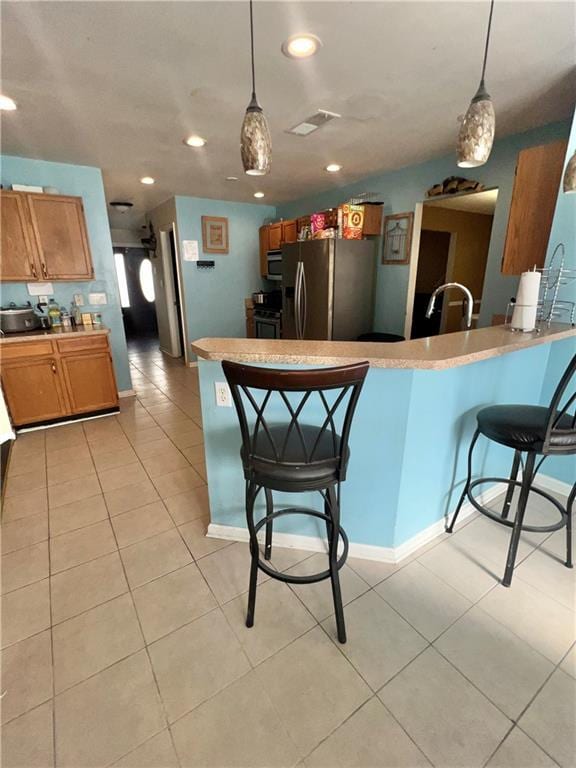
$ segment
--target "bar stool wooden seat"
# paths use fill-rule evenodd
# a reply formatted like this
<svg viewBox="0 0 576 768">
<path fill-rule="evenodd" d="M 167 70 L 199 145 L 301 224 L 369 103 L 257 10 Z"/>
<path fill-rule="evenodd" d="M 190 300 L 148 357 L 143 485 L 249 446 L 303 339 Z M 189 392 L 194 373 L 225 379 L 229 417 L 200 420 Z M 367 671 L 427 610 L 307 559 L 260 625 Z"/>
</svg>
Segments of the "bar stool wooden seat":
<svg viewBox="0 0 576 768">
<path fill-rule="evenodd" d="M 512 532 L 502 585 L 510 587 L 521 531 L 550 532 L 566 527 L 566 566 L 572 569 L 572 512 L 576 495 L 576 477 L 565 507 L 550 494 L 534 486 L 534 480 L 544 460 L 550 456 L 576 455 L 576 354 L 564 372 L 548 407 L 524 405 L 500 405 L 483 408 L 477 415 L 477 427 L 469 449 L 467 480 L 447 532 L 452 532 L 463 503 L 466 497 L 479 512 L 501 524 L 512 528 Z M 484 477 L 472 481 L 472 454 L 480 435 L 515 450 L 510 478 Z M 560 519 L 554 524 L 540 526 L 523 524 L 529 493 L 534 493 L 544 498 L 556 508 Z M 500 516 L 483 506 L 472 495 L 473 489 L 486 482 L 506 482 L 508 487 Z M 508 519 L 515 487 L 521 488 L 514 520 Z M 523 468 L 522 481 L 517 480 L 521 464 Z"/>
<path fill-rule="evenodd" d="M 287 583 L 308 584 L 330 578 L 331 583 L 339 642 L 346 643 L 346 633 L 338 570 L 345 564 L 348 551 L 348 540 L 340 522 L 340 485 L 345 479 L 349 456 L 348 440 L 353 416 L 368 368 L 368 363 L 311 370 L 280 370 L 237 364 L 224 360 L 223 369 L 230 387 L 240 423 L 242 445 L 240 453 L 246 482 L 246 512 L 250 541 L 251 566 L 246 626 L 253 627 L 258 569 L 271 577 Z M 272 568 L 266 561 L 270 560 L 272 551 L 273 520 L 288 515 L 307 515 L 321 520 L 326 527 L 328 546 L 328 566 L 326 570 L 307 576 L 288 575 Z M 316 491 L 322 495 L 324 511 L 297 507 L 274 510 L 273 491 L 298 493 Z M 258 495 L 264 489 L 266 513 L 258 522 L 254 521 L 254 508 Z M 260 556 L 258 533 L 265 526 L 264 562 Z M 338 542 L 343 541 L 343 552 L 338 556 Z M 312 419 L 320 423 L 307 423 Z"/>
</svg>

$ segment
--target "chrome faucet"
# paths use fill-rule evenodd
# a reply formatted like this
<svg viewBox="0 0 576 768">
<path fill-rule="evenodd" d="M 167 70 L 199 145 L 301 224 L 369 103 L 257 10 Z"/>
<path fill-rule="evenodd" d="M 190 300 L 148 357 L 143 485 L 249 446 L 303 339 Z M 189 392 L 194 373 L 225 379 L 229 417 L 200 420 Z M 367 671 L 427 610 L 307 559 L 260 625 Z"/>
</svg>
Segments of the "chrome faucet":
<svg viewBox="0 0 576 768">
<path fill-rule="evenodd" d="M 426 318 L 430 318 L 434 310 L 436 298 L 439 294 L 450 288 L 459 288 L 464 292 L 466 299 L 466 324 L 467 328 L 470 328 L 472 323 L 473 297 L 469 289 L 462 284 L 455 282 L 451 282 L 444 284 L 435 289 L 431 296 L 426 313 Z"/>
</svg>

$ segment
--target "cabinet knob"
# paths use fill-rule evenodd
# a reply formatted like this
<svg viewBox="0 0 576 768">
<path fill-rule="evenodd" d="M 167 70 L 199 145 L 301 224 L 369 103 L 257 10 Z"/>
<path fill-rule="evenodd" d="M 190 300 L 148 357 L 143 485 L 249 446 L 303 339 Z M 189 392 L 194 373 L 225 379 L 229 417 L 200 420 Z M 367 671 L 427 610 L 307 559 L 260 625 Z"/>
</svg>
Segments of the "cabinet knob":
<svg viewBox="0 0 576 768">
<path fill-rule="evenodd" d="M 46 266 L 44 262 L 41 262 L 41 266 L 43 274 L 43 275 L 46 279 L 48 276 L 47 270 Z"/>
<path fill-rule="evenodd" d="M 56 365 L 54 360 L 52 360 L 51 363 L 51 368 L 53 373 L 56 374 L 57 372 L 57 370 Z"/>
<path fill-rule="evenodd" d="M 37 279 L 37 272 L 36 267 L 34 263 L 31 263 L 30 265 L 32 274 L 35 279 Z"/>
</svg>

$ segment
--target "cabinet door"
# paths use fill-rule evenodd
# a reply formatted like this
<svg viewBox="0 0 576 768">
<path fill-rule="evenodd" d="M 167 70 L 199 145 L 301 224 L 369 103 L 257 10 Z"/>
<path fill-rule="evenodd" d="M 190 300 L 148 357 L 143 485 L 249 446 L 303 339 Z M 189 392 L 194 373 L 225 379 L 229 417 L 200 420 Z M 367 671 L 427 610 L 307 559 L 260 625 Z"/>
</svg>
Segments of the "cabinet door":
<svg viewBox="0 0 576 768">
<path fill-rule="evenodd" d="M 12 420 L 15 426 L 56 419 L 66 415 L 70 412 L 64 393 L 56 359 L 52 358 L 23 358 L 18 361 L 2 362 L 2 385 Z"/>
<path fill-rule="evenodd" d="M 519 153 L 514 184 L 501 270 L 503 274 L 517 275 L 534 267 L 541 268 L 544 264 L 559 187 L 567 144 L 566 140 L 529 148 Z"/>
<path fill-rule="evenodd" d="M 282 240 L 282 222 L 278 222 L 269 225 L 268 231 L 269 243 L 269 250 L 279 250 L 281 246 Z"/>
<path fill-rule="evenodd" d="M 36 257 L 33 238 L 29 229 L 25 195 L 21 193 L 8 191 L 2 191 L 0 195 L 1 215 L 1 243 L 0 280 L 5 281 L 33 281 L 38 279 L 39 267 L 36 262 Z"/>
<path fill-rule="evenodd" d="M 41 271 L 40 279 L 69 280 L 85 280 L 92 279 L 94 275 L 85 222 L 82 198 L 45 194 L 28 194 L 27 199 Z"/>
<path fill-rule="evenodd" d="M 261 276 L 266 277 L 267 273 L 267 254 L 269 247 L 268 225 L 265 225 L 259 228 L 259 248 L 260 270 Z"/>
<path fill-rule="evenodd" d="M 111 358 L 108 351 L 67 354 L 61 357 L 60 361 L 71 407 L 73 413 L 89 412 L 118 406 L 118 396 Z"/>
<path fill-rule="evenodd" d="M 296 220 L 287 220 L 282 222 L 282 243 L 292 243 L 297 241 L 297 224 Z"/>
</svg>

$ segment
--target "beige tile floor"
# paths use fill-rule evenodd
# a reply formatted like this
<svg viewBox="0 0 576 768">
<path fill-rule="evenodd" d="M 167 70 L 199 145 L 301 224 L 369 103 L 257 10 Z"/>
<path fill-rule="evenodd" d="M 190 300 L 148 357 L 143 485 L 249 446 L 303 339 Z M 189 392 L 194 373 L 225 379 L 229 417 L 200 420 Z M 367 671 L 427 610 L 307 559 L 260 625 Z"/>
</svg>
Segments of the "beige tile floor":
<svg viewBox="0 0 576 768">
<path fill-rule="evenodd" d="M 2 527 L 2 683 L 3 765 L 7 768 L 122 766 L 128 768 L 304 766 L 308 768 L 426 766 L 525 768 L 575 764 L 575 575 L 561 564 L 563 533 L 524 537 L 512 589 L 499 587 L 507 543 L 507 533 L 485 519 L 473 519 L 396 567 L 351 559 L 341 573 L 349 640 L 346 646 L 337 644 L 328 583 L 292 588 L 263 576 L 259 587 L 255 628 L 245 628 L 248 546 L 205 538 L 208 511 L 197 373 L 153 351 L 130 356 L 136 398 L 124 399 L 118 416 L 21 435 L 16 442 L 10 467 Z M 302 573 L 317 569 L 323 555 L 277 549 L 272 554 L 276 567 Z M 546 516 L 540 501 L 533 501 L 529 514 L 537 520 Z"/>
</svg>

